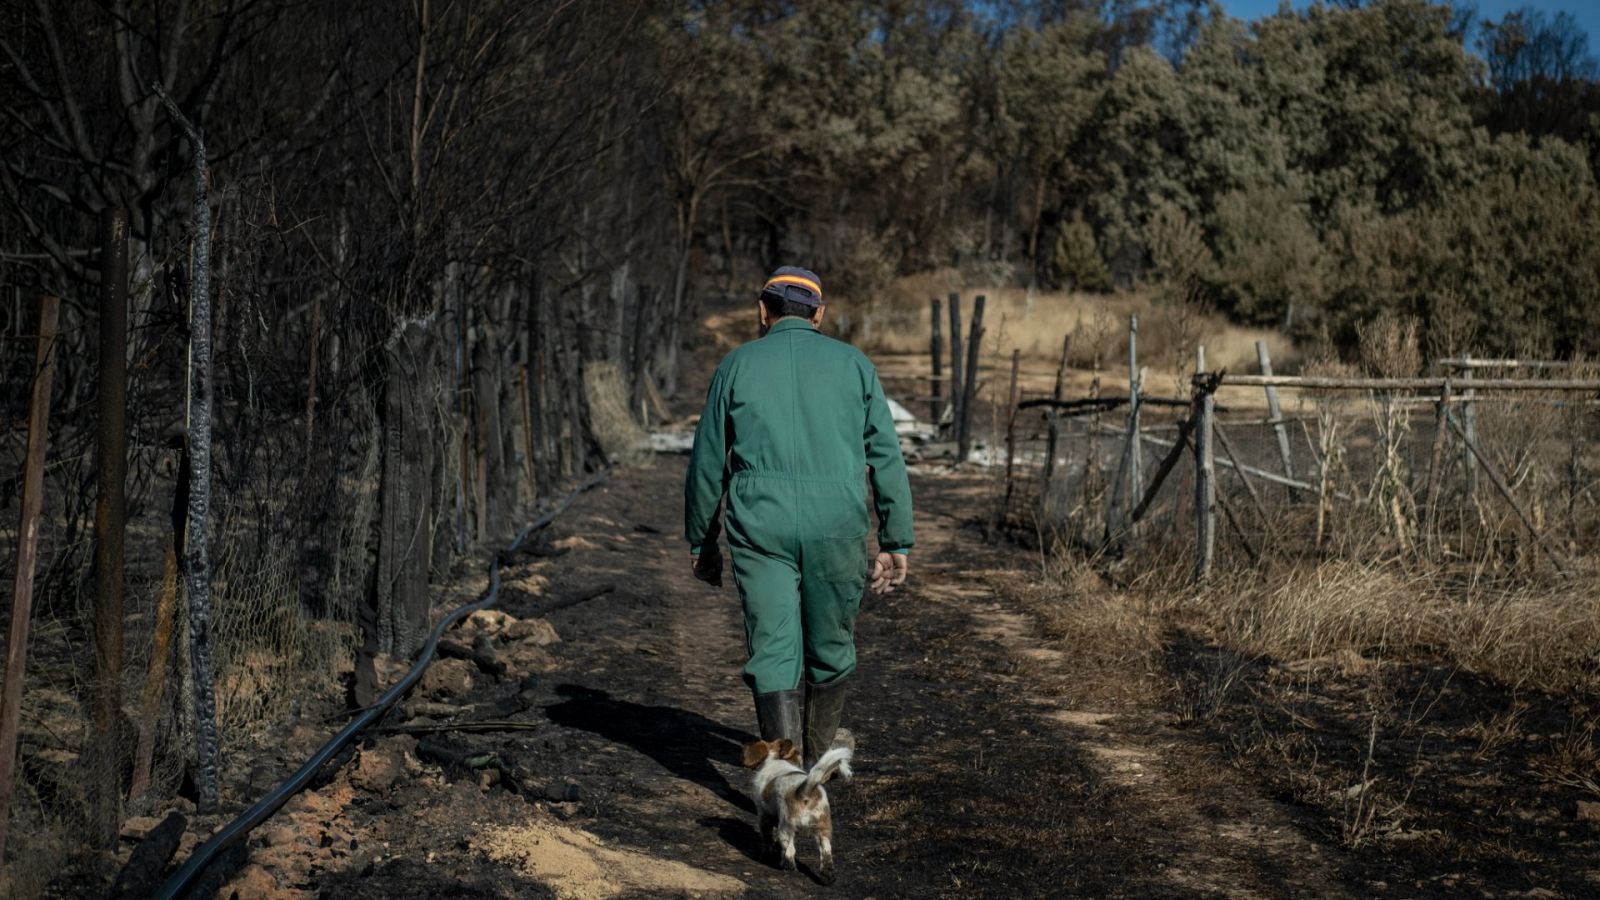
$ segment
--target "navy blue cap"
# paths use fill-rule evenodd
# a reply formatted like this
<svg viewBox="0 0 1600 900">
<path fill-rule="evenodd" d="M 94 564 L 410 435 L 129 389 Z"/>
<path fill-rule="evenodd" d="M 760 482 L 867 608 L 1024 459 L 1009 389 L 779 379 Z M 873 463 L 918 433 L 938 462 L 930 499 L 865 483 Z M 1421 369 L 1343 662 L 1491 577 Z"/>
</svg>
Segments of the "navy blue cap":
<svg viewBox="0 0 1600 900">
<path fill-rule="evenodd" d="M 822 290 L 819 277 L 807 269 L 790 266 L 784 266 L 775 270 L 764 285 L 762 291 L 762 297 L 773 297 L 814 307 L 822 305 Z"/>
</svg>

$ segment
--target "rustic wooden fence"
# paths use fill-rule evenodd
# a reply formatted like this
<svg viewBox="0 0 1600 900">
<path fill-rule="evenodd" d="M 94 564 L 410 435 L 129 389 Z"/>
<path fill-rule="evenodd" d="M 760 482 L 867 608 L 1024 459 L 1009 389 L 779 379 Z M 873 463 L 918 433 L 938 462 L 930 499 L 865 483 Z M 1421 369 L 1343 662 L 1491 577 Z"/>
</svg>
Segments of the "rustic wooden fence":
<svg viewBox="0 0 1600 900">
<path fill-rule="evenodd" d="M 1377 378 L 1288 376 L 1210 372 L 1199 366 L 1187 404 L 1167 397 L 1158 418 L 1149 416 L 1155 397 L 1123 402 L 1146 416 L 1130 413 L 1123 434 L 1104 420 L 1104 407 L 1075 400 L 1018 403 L 1018 412 L 1044 407 L 1044 424 L 1031 435 L 1044 460 L 1024 437 L 1011 441 L 1005 458 L 1028 483 L 1006 488 L 1005 496 L 1031 493 L 1035 529 L 1065 536 L 1096 552 L 1127 553 L 1139 542 L 1172 546 L 1191 541 L 1195 579 L 1208 579 L 1219 564 L 1253 566 L 1275 558 L 1298 559 L 1345 555 L 1370 558 L 1481 559 L 1486 555 L 1517 565 L 1543 564 L 1564 577 L 1575 570 L 1570 554 L 1592 550 L 1600 511 L 1600 463 L 1589 450 L 1600 431 L 1600 380 L 1590 378 L 1484 377 Z M 1153 464 L 1153 474 L 1123 483 L 1136 454 Z"/>
<path fill-rule="evenodd" d="M 1458 358 L 1438 360 L 1425 377 L 1385 378 L 1275 374 L 1266 344 L 1256 343 L 1254 371 L 1215 371 L 1198 347 L 1186 395 L 1160 395 L 1139 355 L 1137 317 L 1128 320 L 1125 388 L 1120 363 L 1093 371 L 1084 390 L 1083 371 L 1073 372 L 1071 336 L 1065 336 L 1054 372 L 1028 365 L 1018 352 L 990 353 L 986 367 L 971 350 L 973 335 L 982 340 L 981 314 L 975 315 L 965 348 L 943 341 L 941 312 L 960 310 L 955 294 L 947 305 L 932 301 L 929 375 L 901 377 L 891 388 L 938 424 L 920 448 L 922 458 L 993 467 L 998 485 L 991 525 L 1046 543 L 1071 545 L 1091 554 L 1185 556 L 1195 578 L 1206 579 L 1220 568 L 1335 556 L 1539 567 L 1559 577 L 1572 574 L 1600 536 L 1600 369 L 1568 361 Z M 959 318 L 951 318 L 948 330 L 959 335 Z"/>
</svg>

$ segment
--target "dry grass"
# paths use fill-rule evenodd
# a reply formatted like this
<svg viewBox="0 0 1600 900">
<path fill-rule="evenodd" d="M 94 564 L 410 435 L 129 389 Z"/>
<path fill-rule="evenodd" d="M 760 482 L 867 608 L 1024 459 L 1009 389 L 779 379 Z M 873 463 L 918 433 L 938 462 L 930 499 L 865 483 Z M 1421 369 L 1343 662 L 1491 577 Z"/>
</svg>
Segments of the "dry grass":
<svg viewBox="0 0 1600 900">
<path fill-rule="evenodd" d="M 1123 554 L 1100 546 L 1102 496 L 1091 489 L 1097 468 L 1084 464 L 1068 471 L 1084 503 L 1046 517 L 1059 524 L 1086 510 L 1077 530 L 1039 523 L 1046 585 L 1023 597 L 1049 637 L 1078 667 L 1074 695 L 1134 700 L 1216 742 L 1230 762 L 1321 814 L 1320 828 L 1331 844 L 1422 871 L 1426 857 L 1466 860 L 1486 882 L 1545 853 L 1579 799 L 1600 799 L 1595 703 L 1600 696 L 1600 594 L 1594 541 L 1600 533 L 1600 440 L 1595 440 L 1596 406 L 1551 391 L 1476 399 L 1477 443 L 1516 500 L 1509 502 L 1480 466 L 1476 493 L 1468 490 L 1468 457 L 1459 439 L 1435 444 L 1436 410 L 1430 399 L 1378 392 L 1321 392 L 1286 396 L 1299 479 L 1311 486 L 1292 498 L 1279 486 L 1258 486 L 1266 508 L 1251 503 L 1236 474 L 1224 473 L 1220 487 L 1242 529 L 1218 513 L 1218 559 L 1209 584 L 1195 586 L 1191 486 L 1182 480 Z M 1321 352 L 1301 365 L 1306 374 L 1409 376 L 1424 370 L 1414 324 L 1396 318 L 1363 327 L 1353 364 Z M 1224 419 L 1247 464 L 1278 470 L 1277 446 L 1237 392 L 1224 400 L 1235 409 Z M 1551 552 L 1543 550 L 1517 509 L 1524 510 Z M 1493 807 L 1465 820 L 1463 807 Z M 1114 326 L 1105 341 L 1126 340 Z"/>
<path fill-rule="evenodd" d="M 1411 574 L 1354 560 L 1334 560 L 1281 568 L 1275 571 L 1239 573 L 1174 606 L 1221 645 L 1282 662 L 1326 658 L 1346 650 L 1371 659 L 1433 660 L 1510 686 L 1558 693 L 1600 689 L 1595 663 L 1600 657 L 1600 596 L 1590 589 L 1575 591 L 1563 585 L 1474 586 L 1462 591 L 1427 574 Z"/>
<path fill-rule="evenodd" d="M 843 335 L 872 354 L 926 354 L 929 336 L 929 299 L 937 296 L 943 304 L 952 290 L 961 293 L 963 318 L 969 321 L 975 296 L 986 295 L 985 327 L 992 350 L 1006 354 L 1019 348 L 1027 361 L 1052 365 L 1058 359 L 1063 336 L 1073 334 L 1072 363 L 1085 369 L 1096 364 L 1111 370 L 1126 365 L 1128 315 L 1140 316 L 1140 360 L 1150 367 L 1155 386 L 1166 392 L 1170 378 L 1182 378 L 1192 371 L 1195 341 L 1206 346 L 1208 367 L 1255 372 L 1255 340 L 1266 341 L 1278 371 L 1292 371 L 1298 356 L 1288 339 L 1274 331 L 1238 327 L 1217 315 L 1162 301 L 1149 291 L 1094 294 L 1031 291 L 1027 289 L 963 284 L 954 269 L 905 277 L 891 284 L 882 294 L 864 303 L 839 298 L 829 309 Z M 948 330 L 948 309 L 941 309 L 943 329 Z"/>
<path fill-rule="evenodd" d="M 1581 726 L 1570 728 L 1555 744 L 1551 750 L 1533 763 L 1534 771 L 1553 783 L 1576 789 L 1590 800 L 1600 800 L 1600 749 L 1596 743 L 1596 723 L 1590 722 Z"/>
<path fill-rule="evenodd" d="M 43 896 L 51 884 L 66 868 L 90 861 L 79 857 L 93 857 L 92 851 L 85 850 L 74 834 L 75 829 L 58 819 L 42 823 L 32 822 L 24 834 L 13 832 L 11 852 L 12 858 L 0 880 L 0 897 L 4 900 L 29 900 Z"/>
<path fill-rule="evenodd" d="M 1011 591 L 1022 601 L 1038 623 L 1040 634 L 1062 650 L 1070 676 L 1061 689 L 1076 705 L 1104 705 L 1150 701 L 1164 685 L 1158 659 L 1162 644 L 1162 621 L 1153 608 L 1141 595 L 1122 595 L 1109 590 L 1090 565 L 1078 562 L 1059 574 L 1053 585 L 1035 582 L 1015 585 Z"/>
<path fill-rule="evenodd" d="M 1147 634 L 1175 628 L 1188 631 L 1227 651 L 1284 664 L 1335 659 L 1436 663 L 1482 676 L 1508 687 L 1563 694 L 1600 691 L 1600 595 L 1590 574 L 1580 571 L 1568 580 L 1524 570 L 1496 570 L 1486 562 L 1469 566 L 1378 556 L 1381 536 L 1370 537 L 1365 551 L 1348 541 L 1338 545 L 1345 555 L 1300 561 L 1273 560 L 1263 565 L 1217 571 L 1204 589 L 1190 585 L 1192 552 L 1189 534 L 1167 535 L 1146 542 L 1120 565 L 1129 592 L 1103 583 L 1097 600 L 1084 599 L 1088 579 L 1065 564 L 1068 580 L 1060 583 L 1074 599 L 1068 610 L 1106 608 L 1108 622 L 1063 621 L 1060 631 L 1076 628 L 1103 658 L 1119 655 L 1112 641 L 1131 651 L 1148 652 Z M 1128 617 L 1150 615 L 1157 623 L 1131 624 Z M 1077 552 L 1063 547 L 1058 553 L 1070 558 Z"/>
<path fill-rule="evenodd" d="M 1256 536 L 1266 562 L 1242 568 L 1243 555 L 1234 551 L 1204 591 L 1191 588 L 1192 530 L 1148 536 L 1122 564 L 1121 578 L 1165 602 L 1165 611 L 1225 649 L 1284 662 L 1321 658 L 1345 651 L 1378 660 L 1440 662 L 1509 686 L 1561 693 L 1600 690 L 1600 590 L 1594 589 L 1592 542 L 1600 514 L 1589 486 L 1595 466 L 1586 436 L 1595 427 L 1594 410 L 1568 396 L 1529 392 L 1513 402 L 1481 402 L 1476 410 L 1479 440 L 1510 489 L 1553 543 L 1566 538 L 1563 567 L 1571 576 L 1559 579 L 1549 555 L 1538 552 L 1513 506 L 1494 492 L 1485 476 L 1475 498 L 1465 497 L 1464 449 L 1453 440 L 1441 447 L 1439 473 L 1429 472 L 1432 435 L 1416 441 L 1413 430 L 1433 427 L 1433 409 L 1406 404 L 1394 394 L 1314 393 L 1306 435 L 1322 465 L 1304 476 L 1322 498 L 1273 509 Z M 1360 330 L 1360 362 L 1366 373 L 1386 377 L 1413 376 L 1424 368 L 1414 321 L 1381 318 Z M 1304 367 L 1317 375 L 1354 374 L 1352 367 L 1321 353 Z M 1424 488 L 1436 477 L 1432 499 Z"/>
</svg>

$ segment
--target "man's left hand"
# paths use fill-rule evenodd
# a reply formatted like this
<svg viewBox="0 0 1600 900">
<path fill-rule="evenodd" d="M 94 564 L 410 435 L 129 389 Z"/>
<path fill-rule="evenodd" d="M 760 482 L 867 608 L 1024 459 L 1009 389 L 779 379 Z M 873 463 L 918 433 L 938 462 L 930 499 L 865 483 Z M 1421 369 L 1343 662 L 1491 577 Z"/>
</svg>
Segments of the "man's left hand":
<svg viewBox="0 0 1600 900">
<path fill-rule="evenodd" d="M 722 587 L 722 582 L 723 561 L 720 549 L 713 545 L 703 549 L 699 556 L 691 556 L 692 571 L 695 578 L 715 587 Z"/>
</svg>

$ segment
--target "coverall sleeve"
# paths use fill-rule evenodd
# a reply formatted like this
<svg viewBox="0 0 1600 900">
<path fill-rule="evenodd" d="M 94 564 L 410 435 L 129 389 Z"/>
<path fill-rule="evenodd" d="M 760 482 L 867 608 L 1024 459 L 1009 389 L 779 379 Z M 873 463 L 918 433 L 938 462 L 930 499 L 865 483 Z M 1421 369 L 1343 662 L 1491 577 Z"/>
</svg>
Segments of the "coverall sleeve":
<svg viewBox="0 0 1600 900">
<path fill-rule="evenodd" d="M 870 382 L 866 407 L 865 451 L 879 524 L 878 544 L 881 550 L 893 552 L 908 550 L 914 543 L 911 492 L 906 468 L 891 414 L 876 371 L 869 370 Z"/>
<path fill-rule="evenodd" d="M 699 550 L 706 537 L 724 490 L 728 437 L 726 375 L 720 366 L 713 376 L 696 432 L 687 471 L 685 487 L 685 536 L 692 550 Z"/>
</svg>

